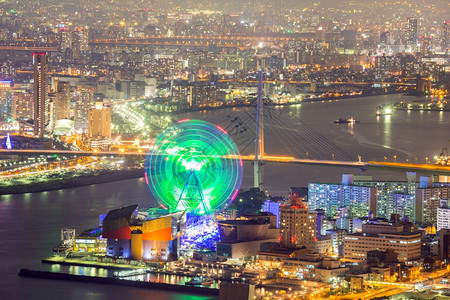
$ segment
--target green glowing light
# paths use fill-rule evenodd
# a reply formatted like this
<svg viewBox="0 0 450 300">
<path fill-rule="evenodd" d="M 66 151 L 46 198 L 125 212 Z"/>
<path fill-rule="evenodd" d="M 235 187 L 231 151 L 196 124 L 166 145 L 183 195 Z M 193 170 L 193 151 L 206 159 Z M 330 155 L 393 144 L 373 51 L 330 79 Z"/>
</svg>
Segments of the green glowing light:
<svg viewBox="0 0 450 300">
<path fill-rule="evenodd" d="M 196 120 L 184 120 L 173 125 L 158 135 L 153 145 L 153 149 L 148 153 L 146 160 L 146 180 L 151 192 L 159 203 L 172 211 L 185 210 L 199 215 L 215 213 L 225 208 L 236 196 L 242 180 L 242 162 L 237 147 L 225 130 L 208 122 Z"/>
</svg>

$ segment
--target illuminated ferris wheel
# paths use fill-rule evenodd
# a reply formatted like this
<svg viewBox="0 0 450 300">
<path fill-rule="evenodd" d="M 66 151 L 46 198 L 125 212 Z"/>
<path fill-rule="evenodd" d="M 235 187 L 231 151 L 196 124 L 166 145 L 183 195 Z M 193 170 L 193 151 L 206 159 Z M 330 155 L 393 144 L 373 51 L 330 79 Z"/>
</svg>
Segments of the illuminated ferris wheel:
<svg viewBox="0 0 450 300">
<path fill-rule="evenodd" d="M 242 180 L 242 162 L 236 145 L 224 129 L 208 122 L 197 120 L 181 120 L 159 134 L 146 158 L 145 175 L 147 183 L 153 195 L 160 204 L 171 211 L 184 210 L 199 215 L 211 214 L 221 211 L 237 196 Z"/>
</svg>

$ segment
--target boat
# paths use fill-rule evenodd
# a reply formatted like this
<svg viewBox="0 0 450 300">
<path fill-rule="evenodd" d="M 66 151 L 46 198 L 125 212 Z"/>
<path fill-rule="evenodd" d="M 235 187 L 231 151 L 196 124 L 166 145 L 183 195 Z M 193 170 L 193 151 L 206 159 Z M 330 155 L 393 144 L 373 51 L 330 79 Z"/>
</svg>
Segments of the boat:
<svg viewBox="0 0 450 300">
<path fill-rule="evenodd" d="M 384 115 L 391 115 L 392 113 L 392 107 L 390 106 L 380 105 L 382 106 L 377 106 L 376 114 L 377 116 Z"/>
<path fill-rule="evenodd" d="M 117 277 L 120 278 L 125 277 L 129 277 L 143 275 L 150 272 L 150 270 L 148 269 L 134 269 L 132 270 L 127 270 L 116 272 L 114 272 L 113 277 Z"/>
<path fill-rule="evenodd" d="M 193 278 L 189 281 L 185 282 L 185 285 L 202 285 L 203 281 L 202 279 L 198 277 L 195 277 Z"/>
<path fill-rule="evenodd" d="M 204 286 L 211 286 L 214 282 L 214 280 L 210 278 L 205 278 L 202 282 L 201 284 Z"/>
<path fill-rule="evenodd" d="M 360 121 L 353 118 L 346 119 L 340 118 L 339 119 L 334 121 L 335 124 L 352 124 L 359 123 Z"/>
</svg>

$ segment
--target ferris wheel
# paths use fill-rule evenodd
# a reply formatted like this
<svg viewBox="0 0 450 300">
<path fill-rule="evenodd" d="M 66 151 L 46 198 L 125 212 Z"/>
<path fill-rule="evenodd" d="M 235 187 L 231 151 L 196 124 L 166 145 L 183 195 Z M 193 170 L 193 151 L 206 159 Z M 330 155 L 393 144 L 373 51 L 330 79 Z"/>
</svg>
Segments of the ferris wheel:
<svg viewBox="0 0 450 300">
<path fill-rule="evenodd" d="M 151 192 L 160 205 L 173 211 L 184 210 L 197 215 L 209 215 L 221 211 L 237 196 L 242 180 L 242 161 L 237 147 L 232 139 L 223 128 L 205 121 L 185 119 L 179 121 L 157 136 L 151 150 L 148 152 L 145 165 L 145 178 Z"/>
</svg>

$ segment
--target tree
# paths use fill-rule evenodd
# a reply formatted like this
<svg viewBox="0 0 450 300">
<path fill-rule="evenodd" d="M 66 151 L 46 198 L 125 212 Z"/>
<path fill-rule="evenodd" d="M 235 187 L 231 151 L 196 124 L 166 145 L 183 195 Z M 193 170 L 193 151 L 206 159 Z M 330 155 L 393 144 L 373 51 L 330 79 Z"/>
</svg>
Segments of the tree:
<svg viewBox="0 0 450 300">
<path fill-rule="evenodd" d="M 232 209 L 236 209 L 238 216 L 249 214 L 258 214 L 261 209 L 262 204 L 266 201 L 267 197 L 265 193 L 257 188 L 253 188 L 247 191 L 240 190 L 237 196 L 228 208 Z"/>
</svg>

